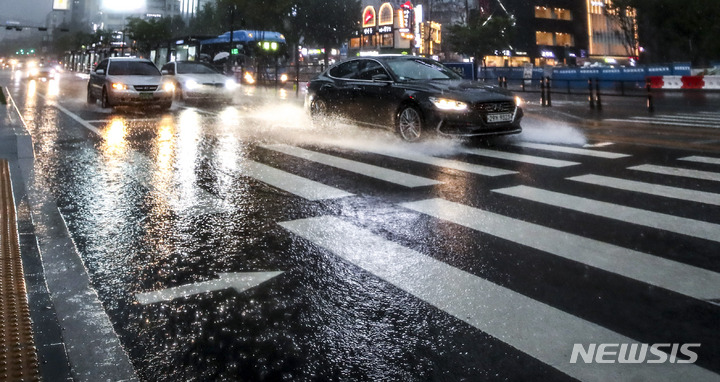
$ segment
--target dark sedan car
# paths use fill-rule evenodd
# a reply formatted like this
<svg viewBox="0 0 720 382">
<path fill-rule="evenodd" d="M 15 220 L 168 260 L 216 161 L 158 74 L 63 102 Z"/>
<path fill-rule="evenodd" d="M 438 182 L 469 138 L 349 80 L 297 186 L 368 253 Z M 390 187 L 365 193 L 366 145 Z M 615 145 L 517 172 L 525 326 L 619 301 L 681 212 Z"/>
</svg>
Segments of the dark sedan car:
<svg viewBox="0 0 720 382">
<path fill-rule="evenodd" d="M 502 89 L 476 82 L 464 80 L 452 70 L 433 60 L 414 56 L 389 55 L 383 56 L 354 58 L 336 64 L 309 82 L 305 104 L 313 117 L 334 114 L 365 124 L 394 128 L 404 140 L 413 141 L 420 139 L 427 132 L 436 132 L 442 135 L 466 137 L 520 133 L 520 121 L 523 114 L 516 97 Z"/>
</svg>

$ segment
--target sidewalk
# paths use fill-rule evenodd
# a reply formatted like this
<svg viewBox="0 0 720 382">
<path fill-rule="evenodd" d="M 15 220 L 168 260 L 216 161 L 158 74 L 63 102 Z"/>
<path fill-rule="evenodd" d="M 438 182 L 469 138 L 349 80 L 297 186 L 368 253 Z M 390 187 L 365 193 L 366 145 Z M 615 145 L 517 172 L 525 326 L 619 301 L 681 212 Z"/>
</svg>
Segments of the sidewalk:
<svg viewBox="0 0 720 382">
<path fill-rule="evenodd" d="M 34 160 L 32 140 L 12 99 L 3 87 L 8 104 L 0 104 L 0 160 L 6 161 L 9 172 L 4 181 L 12 190 L 14 211 L 2 214 L 14 220 L 12 232 L 18 239 L 19 252 L 14 261 L 21 262 L 25 281 L 9 283 L 18 300 L 26 302 L 32 326 L 22 347 L 28 353 L 18 354 L 8 341 L 15 341 L 15 332 L 0 331 L 0 380 L 89 381 L 138 381 L 135 373 L 90 282 L 87 272 L 77 252 L 55 203 L 45 190 L 37 190 L 34 185 Z M 14 326 L 17 320 L 14 316 L 0 315 L 0 329 Z M 0 238 L 4 248 L 6 240 L 12 240 L 12 236 L 3 234 Z M 11 281 L 3 270 L 1 285 Z M 0 268 L 6 269 L 5 258 L 0 258 Z"/>
</svg>

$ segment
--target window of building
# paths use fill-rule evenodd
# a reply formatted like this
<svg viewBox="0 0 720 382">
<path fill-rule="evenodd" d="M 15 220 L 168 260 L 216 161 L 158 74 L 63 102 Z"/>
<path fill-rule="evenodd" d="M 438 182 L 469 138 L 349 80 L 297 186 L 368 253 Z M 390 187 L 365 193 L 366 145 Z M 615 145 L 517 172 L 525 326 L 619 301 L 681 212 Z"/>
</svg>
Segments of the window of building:
<svg viewBox="0 0 720 382">
<path fill-rule="evenodd" d="M 381 42 L 380 40 L 380 45 L 383 47 L 393 47 L 394 45 L 394 35 L 391 33 L 387 34 L 381 34 L 380 36 Z"/>
<path fill-rule="evenodd" d="M 565 33 L 556 33 L 555 36 L 555 45 L 562 46 L 574 46 L 574 42 L 573 37 L 571 34 Z"/>
<path fill-rule="evenodd" d="M 535 18 L 547 19 L 568 20 L 572 20 L 572 14 L 570 10 L 561 8 L 552 8 L 540 6 L 535 6 Z"/>
<path fill-rule="evenodd" d="M 379 13 L 379 20 L 378 25 L 392 25 L 393 23 L 393 10 L 392 6 L 388 3 L 384 3 L 381 7 Z"/>
<path fill-rule="evenodd" d="M 536 31 L 536 44 L 539 45 L 554 45 L 553 35 L 554 34 L 550 32 Z"/>
</svg>

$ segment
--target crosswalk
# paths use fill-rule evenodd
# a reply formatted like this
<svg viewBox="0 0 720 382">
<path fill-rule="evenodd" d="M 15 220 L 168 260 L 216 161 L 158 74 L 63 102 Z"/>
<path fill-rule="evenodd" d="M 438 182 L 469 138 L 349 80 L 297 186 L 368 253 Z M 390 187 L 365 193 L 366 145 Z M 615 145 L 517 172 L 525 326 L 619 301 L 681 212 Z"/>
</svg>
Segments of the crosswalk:
<svg viewBox="0 0 720 382">
<path fill-rule="evenodd" d="M 663 113 L 654 115 L 642 116 L 635 116 L 627 118 L 613 118 L 605 119 L 605 121 L 632 123 L 666 126 L 699 127 L 720 128 L 720 112 L 696 112 L 692 113 L 677 113 L 667 114 Z"/>
<path fill-rule="evenodd" d="M 598 199 L 596 195 L 584 195 L 586 188 L 564 190 L 565 184 L 581 184 L 605 195 L 647 195 L 668 201 L 695 205 L 697 209 L 720 207 L 720 192 L 686 183 L 683 187 L 667 183 L 668 177 L 720 182 L 720 158 L 709 156 L 681 156 L 659 164 L 621 161 L 635 157 L 602 147 L 589 148 L 533 143 L 514 144 L 522 153 L 492 149 L 462 149 L 457 152 L 458 159 L 386 149 L 358 149 L 357 153 L 372 153 L 387 159 L 382 167 L 352 159 L 354 154 L 344 149 L 342 156 L 333 155 L 332 148 L 317 149 L 275 144 L 260 145 L 266 150 L 291 156 L 309 163 L 349 172 L 350 181 L 360 181 L 364 177 L 413 189 L 441 187 L 450 181 L 441 182 L 393 169 L 396 160 L 399 168 L 408 168 L 407 163 L 447 168 L 484 179 L 504 179 L 505 186 L 490 188 L 490 195 L 500 199 L 553 208 L 559 216 L 567 211 L 601 218 L 623 230 L 635 231 L 640 241 L 651 232 L 670 233 L 673 240 L 700 240 L 710 247 L 720 241 L 720 224 L 699 213 L 691 218 Z M 568 375 L 582 380 L 674 380 L 693 378 L 701 381 L 718 379 L 717 373 L 695 364 L 667 364 L 651 367 L 624 364 L 602 365 L 569 363 L 573 343 L 646 343 L 647 333 L 638 337 L 606 328 L 587 317 L 580 317 L 438 260 L 428 254 L 394 242 L 386 237 L 339 216 L 322 215 L 277 223 L 290 233 L 323 249 L 474 327 Z M 557 228 L 534 216 L 510 216 L 497 209 L 475 205 L 470 201 L 431 196 L 396 203 L 398 217 L 408 211 L 502 240 L 535 256 L 552 256 L 692 299 L 711 303 L 720 297 L 720 272 L 661 252 L 640 250 Z M 522 179 L 527 166 L 535 166 L 547 171 L 571 169 L 560 185 L 524 185 Z M 587 172 L 580 170 L 586 160 L 601 161 L 606 166 L 620 168 L 619 175 L 599 173 L 597 165 Z M 306 187 L 299 185 L 283 185 L 287 192 L 298 195 L 291 187 Z M 629 178 L 629 174 L 645 174 L 641 179 Z M 348 191 L 338 197 L 358 196 Z M 489 158 L 493 166 L 485 165 L 483 158 Z M 692 168 L 694 164 L 703 165 L 702 170 Z"/>
</svg>

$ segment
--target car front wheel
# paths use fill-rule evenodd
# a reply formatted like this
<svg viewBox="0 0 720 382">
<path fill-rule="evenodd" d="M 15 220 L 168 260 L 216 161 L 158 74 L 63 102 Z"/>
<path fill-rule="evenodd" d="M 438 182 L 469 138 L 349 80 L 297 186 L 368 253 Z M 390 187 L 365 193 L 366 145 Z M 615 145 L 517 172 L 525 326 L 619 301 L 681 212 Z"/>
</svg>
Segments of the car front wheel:
<svg viewBox="0 0 720 382">
<path fill-rule="evenodd" d="M 101 102 L 101 107 L 104 108 L 110 108 L 111 106 L 108 96 L 107 91 L 105 88 L 103 88 Z"/>
<path fill-rule="evenodd" d="M 421 114 L 417 107 L 410 105 L 405 105 L 400 108 L 396 118 L 396 130 L 403 140 L 410 142 L 418 141 L 422 137 L 423 123 L 422 115 Z"/>
<path fill-rule="evenodd" d="M 95 104 L 97 100 L 94 95 L 93 95 L 90 87 L 88 87 L 87 91 L 87 95 L 86 102 L 91 105 Z"/>
</svg>

